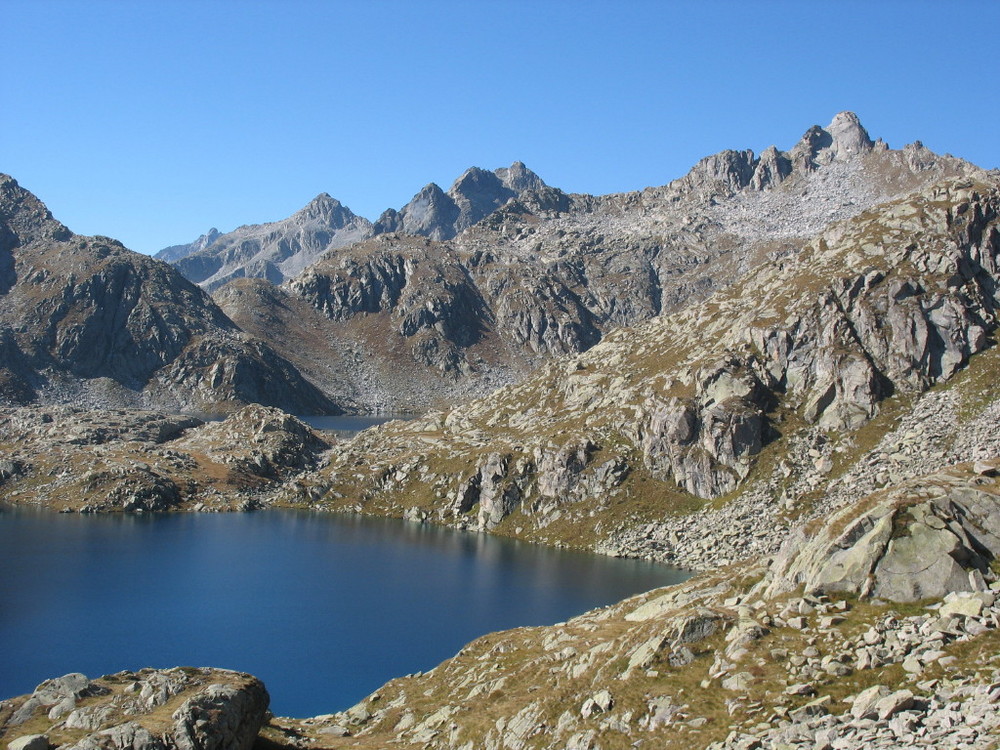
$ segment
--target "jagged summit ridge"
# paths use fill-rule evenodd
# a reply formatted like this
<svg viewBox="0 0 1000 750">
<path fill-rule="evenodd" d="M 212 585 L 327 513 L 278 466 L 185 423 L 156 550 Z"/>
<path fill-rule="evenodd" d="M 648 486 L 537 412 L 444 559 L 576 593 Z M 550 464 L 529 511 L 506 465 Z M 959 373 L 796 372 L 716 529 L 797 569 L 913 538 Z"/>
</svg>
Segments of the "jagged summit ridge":
<svg viewBox="0 0 1000 750">
<path fill-rule="evenodd" d="M 390 209 L 383 213 L 375 224 L 375 234 L 395 232 L 428 237 L 435 240 L 449 240 L 463 230 L 475 224 L 527 190 L 539 190 L 547 187 L 543 180 L 521 162 L 516 160 L 510 167 L 497 169 L 491 172 L 477 167 L 471 167 L 460 176 L 446 192 L 432 182 L 417 193 L 411 201 L 399 210 Z"/>
<path fill-rule="evenodd" d="M 825 129 L 817 125 L 809 128 L 796 145 L 788 152 L 779 151 L 775 146 L 770 146 L 758 156 L 751 150 L 726 150 L 702 159 L 676 185 L 683 190 L 699 191 L 709 187 L 731 194 L 747 188 L 762 190 L 777 186 L 794 173 L 809 172 L 836 162 L 846 162 L 863 157 L 876 147 L 855 113 L 846 111 L 837 114 Z"/>
<path fill-rule="evenodd" d="M 398 232 L 440 240 L 450 238 L 481 220 L 523 192 L 546 187 L 544 182 L 521 162 L 514 162 L 511 166 L 491 172 L 475 167 L 466 170 L 446 192 L 432 182 L 420 190 L 405 207 L 385 211 L 374 225 L 324 191 L 286 220 L 258 225 L 246 225 L 224 235 L 213 230 L 192 243 L 165 248 L 156 254 L 156 258 L 174 263 L 185 277 L 211 292 L 236 278 L 263 278 L 277 285 L 295 276 L 326 253 L 383 233 Z"/>
<path fill-rule="evenodd" d="M 439 241 L 449 240 L 497 212 L 510 202 L 530 195 L 529 203 L 542 199 L 559 204 L 565 203 L 541 178 L 518 160 L 508 166 L 491 171 L 470 167 L 445 191 L 435 183 L 426 184 L 404 207 L 387 209 L 372 225 L 324 192 L 286 221 L 242 227 L 230 233 L 163 250 L 157 257 L 174 262 L 186 277 L 212 292 L 236 277 L 264 278 L 277 284 L 297 275 L 327 252 L 382 234 L 395 233 L 426 237 Z M 825 129 L 814 125 L 788 153 L 769 147 L 759 157 L 750 150 L 726 150 L 702 159 L 687 175 L 668 186 L 676 193 L 733 195 L 746 189 L 763 190 L 782 184 L 790 175 L 807 173 L 835 163 L 847 163 L 861 158 L 876 146 L 853 112 L 840 112 Z"/>
</svg>

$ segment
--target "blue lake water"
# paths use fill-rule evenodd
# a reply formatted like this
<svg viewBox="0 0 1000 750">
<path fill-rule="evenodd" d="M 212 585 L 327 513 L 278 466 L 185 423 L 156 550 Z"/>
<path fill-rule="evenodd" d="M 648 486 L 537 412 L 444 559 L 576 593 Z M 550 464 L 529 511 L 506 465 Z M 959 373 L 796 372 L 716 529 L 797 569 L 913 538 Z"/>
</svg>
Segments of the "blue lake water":
<svg viewBox="0 0 1000 750">
<path fill-rule="evenodd" d="M 683 580 L 688 575 L 664 566 L 550 549 L 491 537 L 393 521 L 298 512 L 89 516 L 0 511 L 0 699 L 26 693 L 46 678 L 79 671 L 92 677 L 125 669 L 186 665 L 223 667 L 252 673 L 265 680 L 276 715 L 306 716 L 343 710 L 395 676 L 429 669 L 481 634 L 516 626 L 550 624 L 641 591 Z"/>
</svg>

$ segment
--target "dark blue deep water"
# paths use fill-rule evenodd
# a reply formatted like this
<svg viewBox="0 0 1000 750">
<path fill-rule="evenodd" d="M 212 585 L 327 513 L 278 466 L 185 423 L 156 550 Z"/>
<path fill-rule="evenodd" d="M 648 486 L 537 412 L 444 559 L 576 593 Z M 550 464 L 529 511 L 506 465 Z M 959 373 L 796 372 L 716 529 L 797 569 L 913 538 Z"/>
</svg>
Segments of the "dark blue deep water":
<svg viewBox="0 0 1000 750">
<path fill-rule="evenodd" d="M 89 516 L 0 511 L 0 699 L 26 693 L 46 678 L 79 671 L 93 677 L 125 669 L 186 665 L 223 667 L 252 673 L 265 680 L 276 715 L 308 716 L 345 709 L 393 677 L 432 668 L 474 638 L 496 630 L 525 625 L 550 624 L 641 591 L 683 580 L 687 574 L 662 566 L 549 549 L 478 535 L 385 520 L 275 511 L 246 514 L 198 514 Z"/>
</svg>

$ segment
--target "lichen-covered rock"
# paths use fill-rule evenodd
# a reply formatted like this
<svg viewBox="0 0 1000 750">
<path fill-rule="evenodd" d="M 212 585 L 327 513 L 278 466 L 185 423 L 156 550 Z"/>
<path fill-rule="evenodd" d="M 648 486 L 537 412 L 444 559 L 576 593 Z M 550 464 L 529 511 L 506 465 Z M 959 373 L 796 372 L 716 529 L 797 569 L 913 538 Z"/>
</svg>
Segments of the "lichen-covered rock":
<svg viewBox="0 0 1000 750">
<path fill-rule="evenodd" d="M 977 591 L 977 581 L 1000 555 L 1000 496 L 994 488 L 979 487 L 973 475 L 948 473 L 918 479 L 866 504 L 844 508 L 813 535 L 803 529 L 793 534 L 778 557 L 767 590 L 771 595 L 803 585 L 810 592 L 844 592 L 902 602 L 945 596 L 948 592 Z"/>
</svg>

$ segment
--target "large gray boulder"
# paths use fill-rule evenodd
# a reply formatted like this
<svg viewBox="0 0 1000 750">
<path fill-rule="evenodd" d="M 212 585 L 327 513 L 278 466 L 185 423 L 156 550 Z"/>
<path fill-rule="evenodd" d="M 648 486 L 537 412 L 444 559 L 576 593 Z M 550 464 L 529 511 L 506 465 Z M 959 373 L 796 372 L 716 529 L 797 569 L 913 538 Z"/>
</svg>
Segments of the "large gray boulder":
<svg viewBox="0 0 1000 750">
<path fill-rule="evenodd" d="M 802 528 L 792 535 L 775 560 L 770 578 L 763 583 L 769 596 L 804 587 L 806 592 L 841 592 L 903 602 L 942 597 L 951 592 L 975 591 L 994 577 L 990 564 L 1000 555 L 1000 497 L 994 489 L 980 485 L 974 472 L 958 469 L 910 481 L 888 493 L 867 498 L 834 514 L 818 529 Z"/>
</svg>

